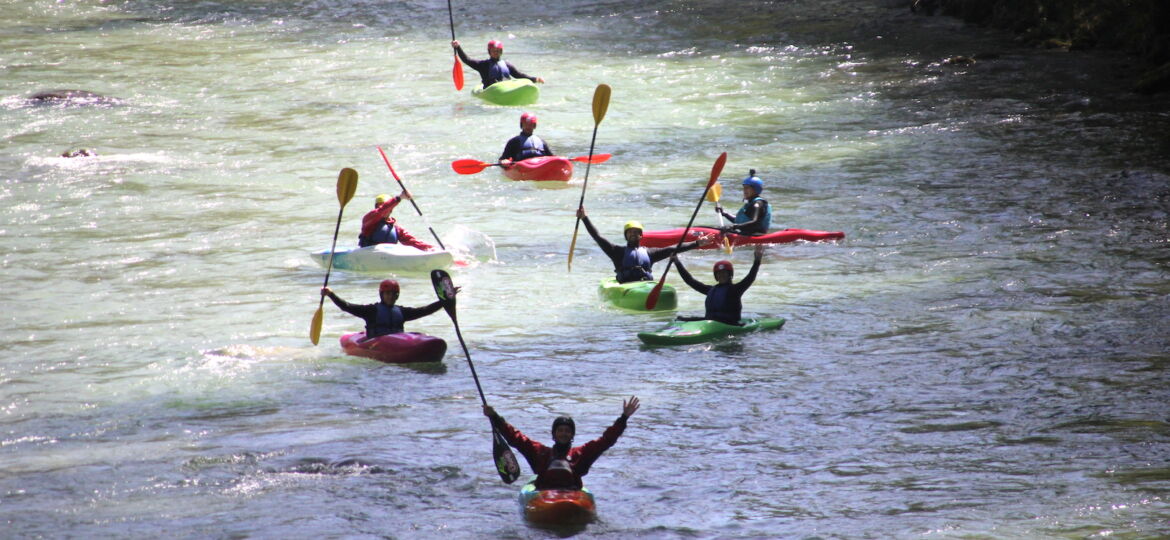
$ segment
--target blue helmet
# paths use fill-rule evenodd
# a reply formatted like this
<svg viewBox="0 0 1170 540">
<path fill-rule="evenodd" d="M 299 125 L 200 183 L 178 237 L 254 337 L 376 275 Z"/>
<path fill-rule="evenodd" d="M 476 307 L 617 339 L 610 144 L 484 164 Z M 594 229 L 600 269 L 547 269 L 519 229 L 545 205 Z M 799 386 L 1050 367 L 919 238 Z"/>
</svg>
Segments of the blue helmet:
<svg viewBox="0 0 1170 540">
<path fill-rule="evenodd" d="M 761 194 L 764 186 L 762 180 L 756 176 L 756 169 L 750 169 L 748 176 L 743 179 L 742 185 L 751 186 L 755 190 L 757 195 Z"/>
</svg>

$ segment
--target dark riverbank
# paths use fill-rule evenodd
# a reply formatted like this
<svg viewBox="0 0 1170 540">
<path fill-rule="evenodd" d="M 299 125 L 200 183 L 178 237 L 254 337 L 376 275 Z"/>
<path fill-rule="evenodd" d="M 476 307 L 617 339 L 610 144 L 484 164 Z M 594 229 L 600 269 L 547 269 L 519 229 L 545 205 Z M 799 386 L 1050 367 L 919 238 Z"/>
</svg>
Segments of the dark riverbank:
<svg viewBox="0 0 1170 540">
<path fill-rule="evenodd" d="M 1007 29 L 1018 33 L 1021 41 L 1037 46 L 1075 50 L 1102 48 L 1121 50 L 1145 60 L 1147 64 L 1134 89 L 1142 93 L 1170 92 L 1170 4 L 1162 0 L 1135 0 L 1124 2 L 1100 0 L 921 0 L 917 3 L 925 7 L 937 7 L 942 14 L 957 17 L 972 23 Z"/>
</svg>

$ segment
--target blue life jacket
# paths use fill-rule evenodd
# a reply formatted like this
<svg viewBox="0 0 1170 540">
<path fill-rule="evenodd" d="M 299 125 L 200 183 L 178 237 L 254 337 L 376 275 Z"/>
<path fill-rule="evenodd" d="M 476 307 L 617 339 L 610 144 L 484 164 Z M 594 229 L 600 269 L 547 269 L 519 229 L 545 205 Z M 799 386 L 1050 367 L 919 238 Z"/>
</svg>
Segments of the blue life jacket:
<svg viewBox="0 0 1170 540">
<path fill-rule="evenodd" d="M 359 247 L 366 247 L 378 244 L 387 243 L 399 243 L 396 225 L 383 222 L 379 226 L 369 237 L 359 236 Z"/>
<path fill-rule="evenodd" d="M 546 145 L 542 139 L 533 134 L 526 137 L 521 146 L 521 149 L 514 160 L 518 161 L 531 158 L 544 156 L 548 154 Z"/>
<path fill-rule="evenodd" d="M 488 76 L 490 81 L 489 85 L 503 80 L 512 78 L 510 71 L 507 66 L 506 62 L 502 59 L 500 59 L 493 64 L 488 70 Z"/>
<path fill-rule="evenodd" d="M 652 264 L 648 252 L 645 247 L 630 248 L 630 246 L 624 247 L 625 253 L 622 263 L 622 268 L 617 271 L 616 276 L 618 282 L 623 283 L 635 281 L 644 281 L 653 280 L 653 276 L 651 272 Z"/>
<path fill-rule="evenodd" d="M 758 195 L 745 203 L 738 212 L 734 221 L 736 224 L 749 222 L 751 218 L 747 213 L 748 207 L 758 200 L 764 202 L 764 215 L 760 227 L 757 231 L 748 232 L 747 234 L 762 234 L 767 232 L 770 226 L 772 216 L 770 204 Z"/>
<path fill-rule="evenodd" d="M 377 310 L 377 314 L 372 325 L 368 325 L 366 331 L 367 338 L 374 337 L 403 332 L 405 319 L 400 306 L 396 305 L 392 307 L 380 301 L 376 306 Z"/>
<path fill-rule="evenodd" d="M 706 296 L 705 304 L 706 312 L 704 318 L 732 324 L 738 324 L 742 311 L 742 304 L 739 298 L 734 298 L 729 294 L 732 288 L 732 284 L 715 284 Z"/>
</svg>

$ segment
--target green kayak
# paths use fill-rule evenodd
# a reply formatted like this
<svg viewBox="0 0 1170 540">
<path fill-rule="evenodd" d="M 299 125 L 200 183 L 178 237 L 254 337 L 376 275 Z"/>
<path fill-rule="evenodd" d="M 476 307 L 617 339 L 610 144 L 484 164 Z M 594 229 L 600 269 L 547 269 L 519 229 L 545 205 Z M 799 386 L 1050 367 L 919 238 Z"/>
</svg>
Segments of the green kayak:
<svg viewBox="0 0 1170 540">
<path fill-rule="evenodd" d="M 683 321 L 675 321 L 666 327 L 654 332 L 639 332 L 638 336 L 644 343 L 654 345 L 680 345 L 701 343 L 732 335 L 764 330 L 779 329 L 785 322 L 784 318 L 762 318 L 760 319 L 742 319 L 739 326 L 727 324 L 711 320 Z"/>
<path fill-rule="evenodd" d="M 527 79 L 507 79 L 493 84 L 484 89 L 481 85 L 472 90 L 472 95 L 493 104 L 505 106 L 518 106 L 534 104 L 538 100 L 540 92 L 537 84 Z"/>
<path fill-rule="evenodd" d="M 603 300 L 619 308 L 636 311 L 668 311 L 677 309 L 677 297 L 675 288 L 668 284 L 664 285 L 660 294 L 654 310 L 647 310 L 645 305 L 648 296 L 657 283 L 656 281 L 642 281 L 623 283 L 618 283 L 615 278 L 609 278 L 601 281 L 598 291 Z"/>
</svg>

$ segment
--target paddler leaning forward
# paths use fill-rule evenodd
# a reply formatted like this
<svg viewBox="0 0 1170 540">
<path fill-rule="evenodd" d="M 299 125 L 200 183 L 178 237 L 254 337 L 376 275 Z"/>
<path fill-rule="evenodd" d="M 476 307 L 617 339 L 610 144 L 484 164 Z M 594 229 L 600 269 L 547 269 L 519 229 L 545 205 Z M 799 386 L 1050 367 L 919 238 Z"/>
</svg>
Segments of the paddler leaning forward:
<svg viewBox="0 0 1170 540">
<path fill-rule="evenodd" d="M 627 244 L 620 247 L 611 243 L 600 235 L 587 216 L 583 206 L 577 209 L 577 217 L 581 219 L 590 235 L 614 263 L 616 279 L 619 283 L 653 280 L 652 264 L 676 254 L 688 251 L 699 247 L 700 241 L 685 243 L 677 250 L 673 247 L 648 249 L 640 245 L 644 229 L 639 221 L 628 221 L 622 230 Z"/>
<path fill-rule="evenodd" d="M 583 488 L 582 477 L 586 475 L 594 462 L 601 454 L 614 445 L 625 429 L 629 418 L 639 409 L 641 403 L 635 395 L 623 402 L 622 415 L 598 438 L 573 448 L 572 443 L 575 433 L 575 424 L 571 417 L 563 416 L 554 419 L 552 426 L 553 446 L 549 447 L 529 438 L 505 421 L 492 407 L 485 405 L 483 411 L 500 434 L 525 457 L 532 470 L 537 476 L 534 487 L 538 490 L 558 489 L 563 490 L 579 490 Z"/>
</svg>

